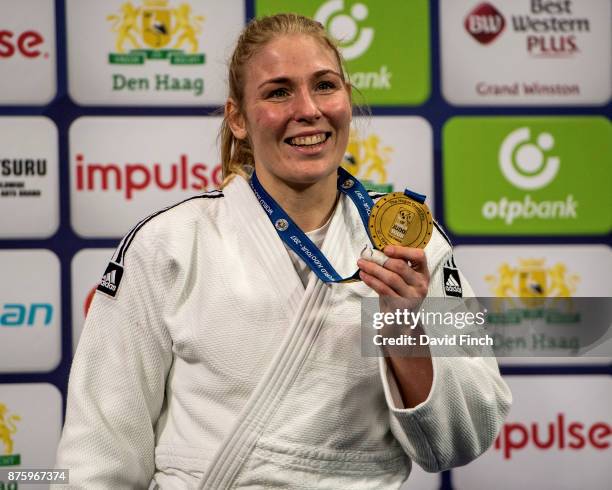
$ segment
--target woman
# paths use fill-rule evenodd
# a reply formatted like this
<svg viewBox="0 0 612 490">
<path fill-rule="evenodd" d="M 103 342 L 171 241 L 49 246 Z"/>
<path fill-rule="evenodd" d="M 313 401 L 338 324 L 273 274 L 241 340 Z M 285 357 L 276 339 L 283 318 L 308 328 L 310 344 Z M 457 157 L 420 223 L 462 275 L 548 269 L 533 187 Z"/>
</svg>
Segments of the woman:
<svg viewBox="0 0 612 490">
<path fill-rule="evenodd" d="M 357 258 L 368 238 L 358 210 L 339 183 L 338 167 L 347 146 L 351 116 L 351 92 L 338 51 L 317 22 L 295 15 L 279 15 L 250 22 L 239 39 L 229 69 L 230 90 L 222 132 L 222 158 L 226 178 L 223 190 L 201 195 L 145 219 L 123 239 L 109 266 L 122 281 L 114 292 L 101 285 L 90 310 L 71 373 L 66 421 L 56 465 L 71 469 L 71 482 L 85 488 L 175 488 L 398 488 L 409 473 L 411 459 L 430 472 L 470 462 L 491 444 L 509 406 L 509 393 L 493 358 L 393 358 L 388 361 L 360 356 L 360 299 L 378 294 L 413 299 L 442 295 L 441 265 L 451 257 L 451 247 L 437 230 L 425 250 L 388 246 L 385 266 Z M 319 268 L 315 276 L 291 243 L 309 244 L 297 227 L 306 232 L 340 277 L 350 277 L 359 266 L 362 282 L 338 284 L 328 280 L 332 267 Z M 294 229 L 293 242 L 282 233 Z"/>
</svg>

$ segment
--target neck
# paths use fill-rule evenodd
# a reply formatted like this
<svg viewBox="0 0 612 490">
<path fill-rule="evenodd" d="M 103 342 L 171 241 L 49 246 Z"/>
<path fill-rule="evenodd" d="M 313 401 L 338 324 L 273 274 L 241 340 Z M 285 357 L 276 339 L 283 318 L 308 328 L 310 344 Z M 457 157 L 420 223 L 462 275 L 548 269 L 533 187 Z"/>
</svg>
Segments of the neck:
<svg viewBox="0 0 612 490">
<path fill-rule="evenodd" d="M 296 186 L 270 179 L 265 174 L 260 176 L 258 172 L 258 179 L 266 191 L 285 211 L 302 231 L 307 232 L 320 228 L 328 221 L 335 207 L 337 195 L 337 188 L 336 184 L 337 178 L 335 173 L 324 179 L 310 185 Z"/>
</svg>

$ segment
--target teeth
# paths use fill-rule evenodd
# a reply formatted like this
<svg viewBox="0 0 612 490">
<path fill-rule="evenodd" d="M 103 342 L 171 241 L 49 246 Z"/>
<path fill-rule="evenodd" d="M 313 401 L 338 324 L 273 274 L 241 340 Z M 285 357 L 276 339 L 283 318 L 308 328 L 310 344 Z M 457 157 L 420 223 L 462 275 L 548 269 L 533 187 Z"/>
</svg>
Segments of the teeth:
<svg viewBox="0 0 612 490">
<path fill-rule="evenodd" d="M 320 134 L 310 136 L 302 137 L 295 137 L 290 139 L 290 144 L 294 145 L 303 146 L 313 145 L 321 143 L 325 141 L 326 137 L 324 133 L 318 133 Z"/>
</svg>

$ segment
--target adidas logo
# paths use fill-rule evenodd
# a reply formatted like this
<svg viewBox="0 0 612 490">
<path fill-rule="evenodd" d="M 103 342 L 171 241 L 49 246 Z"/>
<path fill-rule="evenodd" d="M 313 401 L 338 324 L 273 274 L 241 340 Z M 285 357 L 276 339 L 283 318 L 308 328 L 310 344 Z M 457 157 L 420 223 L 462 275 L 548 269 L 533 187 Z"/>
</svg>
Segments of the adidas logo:
<svg viewBox="0 0 612 490">
<path fill-rule="evenodd" d="M 123 274 L 123 267 L 116 263 L 110 262 L 107 267 L 103 276 L 97 288 L 97 290 L 102 292 L 112 297 L 115 297 L 118 288 Z"/>
<path fill-rule="evenodd" d="M 113 270 L 113 271 L 108 273 L 103 276 L 101 280 L 100 285 L 109 289 L 112 291 L 116 291 L 117 287 L 115 283 L 116 275 L 117 270 Z"/>
<path fill-rule="evenodd" d="M 462 297 L 462 288 L 458 270 L 454 262 L 454 258 L 451 257 L 443 267 L 444 277 L 444 288 L 446 295 L 451 296 L 458 297 Z"/>
<path fill-rule="evenodd" d="M 461 292 L 461 287 L 452 275 L 449 275 L 449 276 L 445 284 L 445 288 L 448 290 L 456 292 Z"/>
</svg>

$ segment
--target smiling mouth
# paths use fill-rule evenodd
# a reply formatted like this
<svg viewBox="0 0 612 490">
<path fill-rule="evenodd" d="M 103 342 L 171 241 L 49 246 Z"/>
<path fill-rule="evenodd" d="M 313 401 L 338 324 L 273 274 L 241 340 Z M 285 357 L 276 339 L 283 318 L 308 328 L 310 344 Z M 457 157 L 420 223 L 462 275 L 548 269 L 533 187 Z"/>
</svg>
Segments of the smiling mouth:
<svg viewBox="0 0 612 490">
<path fill-rule="evenodd" d="M 307 136 L 288 138 L 283 141 L 293 146 L 300 147 L 312 147 L 323 143 L 328 140 L 331 136 L 331 132 L 326 132 L 313 135 Z"/>
</svg>

